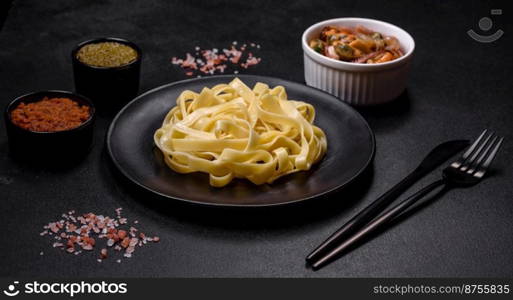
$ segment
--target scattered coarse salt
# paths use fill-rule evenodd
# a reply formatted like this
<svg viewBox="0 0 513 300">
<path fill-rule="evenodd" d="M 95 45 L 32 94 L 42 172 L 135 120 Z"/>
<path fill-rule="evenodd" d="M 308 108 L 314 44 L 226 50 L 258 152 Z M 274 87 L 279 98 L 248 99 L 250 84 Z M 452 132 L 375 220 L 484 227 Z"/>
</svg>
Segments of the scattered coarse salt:
<svg viewBox="0 0 513 300">
<path fill-rule="evenodd" d="M 112 247 L 119 252 L 124 248 L 123 257 L 130 258 L 135 251 L 135 247 L 145 245 L 147 240 L 151 240 L 146 235 L 137 228 L 133 226 L 123 225 L 128 223 L 128 219 L 121 216 L 122 207 L 116 210 L 116 218 L 88 213 L 74 217 L 75 212 L 71 211 L 62 215 L 63 219 L 43 226 L 44 230 L 39 234 L 42 236 L 55 234 L 52 239 L 57 241 L 52 244 L 54 248 L 59 248 L 75 255 L 79 255 L 83 250 L 88 251 L 92 251 L 99 240 L 106 239 L 105 246 Z M 107 248 L 101 248 L 97 261 L 101 262 L 108 257 L 108 252 Z M 136 219 L 132 224 L 137 224 L 140 222 Z M 45 254 L 41 250 L 40 255 Z M 120 263 L 121 259 L 116 261 Z"/>
<path fill-rule="evenodd" d="M 100 257 L 103 259 L 107 258 L 107 249 L 103 248 L 104 249 L 101 249 L 100 253 Z"/>
<path fill-rule="evenodd" d="M 74 224 L 69 224 L 68 227 L 68 231 L 71 232 L 75 232 L 77 230 L 77 226 Z M 74 222 L 76 222 L 75 220 Z"/>
<path fill-rule="evenodd" d="M 123 239 L 120 245 L 122 246 L 120 247 L 126 248 L 128 247 L 130 242 L 130 238 L 129 237 L 125 237 L 127 238 Z"/>
<path fill-rule="evenodd" d="M 127 233 L 125 230 L 120 230 L 119 229 L 118 234 L 119 239 L 124 239 L 126 237 Z"/>
<path fill-rule="evenodd" d="M 254 65 L 258 64 L 260 61 L 260 59 L 255 57 L 249 56 L 245 63 L 241 64 L 242 67 L 246 69 L 251 66 Z"/>
<path fill-rule="evenodd" d="M 248 44 L 244 44 L 239 48 L 237 48 L 238 41 L 234 41 L 230 47 L 221 49 L 215 48 L 202 50 L 199 46 L 195 47 L 196 52 L 194 56 L 187 52 L 184 59 L 173 57 L 171 59 L 171 63 L 180 66 L 184 71 L 186 76 L 190 77 L 195 76 L 199 78 L 200 74 L 211 75 L 221 73 L 225 73 L 226 69 L 232 69 L 234 74 L 238 74 L 240 68 L 245 69 L 258 64 L 261 60 L 261 58 L 254 57 L 252 52 L 245 53 L 248 48 Z M 255 50 L 260 49 L 260 46 L 255 43 L 249 43 L 249 48 Z"/>
<path fill-rule="evenodd" d="M 88 251 L 93 250 L 93 246 L 89 244 L 83 244 L 82 247 L 83 250 L 87 250 Z"/>
<path fill-rule="evenodd" d="M 59 226 L 58 228 L 57 223 L 51 223 L 48 225 L 50 230 L 54 233 L 57 233 L 59 230 Z"/>
<path fill-rule="evenodd" d="M 132 247 L 138 244 L 139 240 L 136 238 L 132 238 L 130 241 L 129 246 Z"/>
</svg>

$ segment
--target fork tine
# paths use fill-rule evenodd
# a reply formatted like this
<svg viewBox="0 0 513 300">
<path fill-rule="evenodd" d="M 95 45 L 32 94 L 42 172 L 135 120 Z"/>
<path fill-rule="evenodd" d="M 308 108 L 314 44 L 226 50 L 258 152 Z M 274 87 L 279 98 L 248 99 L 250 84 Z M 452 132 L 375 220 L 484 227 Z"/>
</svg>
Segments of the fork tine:
<svg viewBox="0 0 513 300">
<path fill-rule="evenodd" d="M 502 136 L 498 142 L 497 142 L 495 146 L 489 154 L 484 162 L 479 168 L 479 169 L 474 175 L 475 177 L 482 178 L 488 169 L 488 168 L 495 157 L 502 143 L 504 138 Z"/>
<path fill-rule="evenodd" d="M 486 128 L 474 142 L 457 161 L 452 163 L 451 166 L 455 168 L 459 168 L 472 153 L 483 138 L 483 137 L 488 131 Z"/>
<path fill-rule="evenodd" d="M 462 158 L 467 159 L 468 157 L 474 150 L 480 142 L 481 141 L 483 137 L 488 131 L 489 130 L 485 129 L 476 140 L 463 155 Z"/>
<path fill-rule="evenodd" d="M 473 151 L 472 155 L 462 163 L 461 169 L 462 171 L 466 171 L 470 166 L 483 151 L 484 147 L 486 146 L 492 136 L 496 135 L 492 132 L 491 133 L 487 135 L 485 139 L 479 145 L 475 151 Z"/>
<path fill-rule="evenodd" d="M 498 136 L 494 136 L 494 137 L 491 142 L 487 144 L 486 148 L 479 156 L 475 162 L 470 165 L 467 171 L 468 174 L 473 174 L 487 156 L 489 155 L 490 149 L 492 149 L 496 143 L 499 138 Z"/>
</svg>

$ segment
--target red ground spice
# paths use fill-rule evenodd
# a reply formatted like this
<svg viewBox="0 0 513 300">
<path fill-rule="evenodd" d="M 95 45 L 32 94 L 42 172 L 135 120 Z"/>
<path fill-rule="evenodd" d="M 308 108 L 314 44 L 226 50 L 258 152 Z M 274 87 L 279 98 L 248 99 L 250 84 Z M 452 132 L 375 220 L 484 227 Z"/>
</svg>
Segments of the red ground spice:
<svg viewBox="0 0 513 300">
<path fill-rule="evenodd" d="M 30 103 L 20 103 L 11 113 L 11 119 L 14 124 L 20 127 L 31 131 L 42 132 L 53 132 L 73 129 L 79 126 L 90 118 L 90 109 L 87 105 L 82 105 L 68 98 L 52 98 L 44 97 L 42 100 Z"/>
</svg>

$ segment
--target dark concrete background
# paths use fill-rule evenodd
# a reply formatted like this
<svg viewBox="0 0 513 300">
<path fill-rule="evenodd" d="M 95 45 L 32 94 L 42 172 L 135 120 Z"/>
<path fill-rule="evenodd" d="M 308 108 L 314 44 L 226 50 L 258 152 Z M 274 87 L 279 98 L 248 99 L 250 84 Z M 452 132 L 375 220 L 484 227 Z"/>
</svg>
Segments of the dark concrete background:
<svg viewBox="0 0 513 300">
<path fill-rule="evenodd" d="M 11 6 L 12 0 L 5 0 L 0 3 L 0 30 L 2 29 L 4 21 Z"/>
<path fill-rule="evenodd" d="M 172 56 L 182 55 L 196 46 L 222 48 L 234 40 L 260 43 L 262 63 L 245 73 L 274 76 L 304 83 L 300 37 L 306 27 L 324 19 L 346 16 L 369 17 L 391 22 L 409 31 L 418 43 L 408 91 L 392 105 L 360 110 L 376 133 L 377 149 L 374 165 L 358 183 L 328 199 L 313 201 L 305 205 L 269 210 L 219 210 L 172 204 L 160 204 L 152 197 L 134 189 L 120 178 L 110 164 L 104 150 L 104 135 L 111 118 L 102 116 L 97 123 L 94 149 L 84 161 L 65 170 L 50 170 L 25 164 L 9 157 L 3 119 L 0 125 L 0 227 L 3 231 L 0 246 L 0 276 L 42 276 L 63 277 L 84 276 L 299 277 L 322 276 L 328 277 L 513 276 L 513 248 L 512 124 L 513 103 L 512 68 L 513 23 L 507 21 L 512 11 L 507 1 L 170 1 L 57 1 L 15 0 L 0 35 L 0 104 L 3 108 L 16 96 L 35 90 L 50 89 L 73 90 L 70 51 L 78 42 L 97 36 L 117 36 L 135 41 L 144 51 L 141 91 L 184 78 L 183 72 L 168 62 Z M 475 137 L 484 128 L 495 129 L 507 139 L 494 164 L 495 169 L 487 180 L 474 188 L 450 192 L 324 269 L 315 273 L 305 268 L 303 261 L 306 254 L 330 233 L 408 173 L 432 147 L 445 140 Z M 95 254 L 69 256 L 51 247 L 51 240 L 39 236 L 42 226 L 70 210 L 111 215 L 116 207 L 123 207 L 128 218 L 139 220 L 141 229 L 162 239 L 159 244 L 139 249 L 132 258 L 118 265 L 114 259 L 97 264 Z M 480 45 L 465 34 L 493 9 L 502 8 L 505 15 L 493 17 L 495 30 L 501 27 L 506 33 L 498 42 Z M 439 176 L 436 171 L 411 189 L 410 193 Z"/>
</svg>

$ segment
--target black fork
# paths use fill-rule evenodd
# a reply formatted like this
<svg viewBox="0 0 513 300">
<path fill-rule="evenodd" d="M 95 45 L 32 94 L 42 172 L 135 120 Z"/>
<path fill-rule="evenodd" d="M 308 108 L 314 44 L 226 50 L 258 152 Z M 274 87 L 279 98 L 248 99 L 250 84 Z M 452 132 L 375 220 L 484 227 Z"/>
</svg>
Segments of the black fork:
<svg viewBox="0 0 513 300">
<path fill-rule="evenodd" d="M 340 245 L 329 252 L 324 256 L 311 265 L 313 269 L 318 269 L 333 259 L 355 243 L 377 229 L 381 228 L 412 205 L 438 187 L 443 186 L 447 190 L 457 187 L 470 187 L 480 182 L 484 176 L 488 169 L 503 141 L 503 137 L 499 137 L 495 133 L 484 130 L 481 134 L 462 156 L 443 170 L 442 178 L 430 184 L 403 201 L 383 213 Z"/>
</svg>

